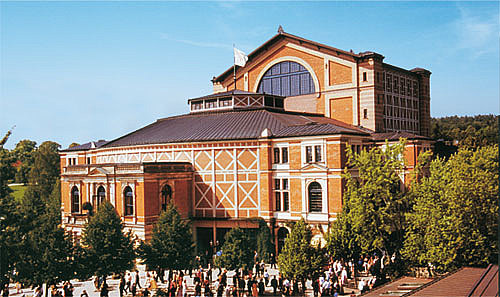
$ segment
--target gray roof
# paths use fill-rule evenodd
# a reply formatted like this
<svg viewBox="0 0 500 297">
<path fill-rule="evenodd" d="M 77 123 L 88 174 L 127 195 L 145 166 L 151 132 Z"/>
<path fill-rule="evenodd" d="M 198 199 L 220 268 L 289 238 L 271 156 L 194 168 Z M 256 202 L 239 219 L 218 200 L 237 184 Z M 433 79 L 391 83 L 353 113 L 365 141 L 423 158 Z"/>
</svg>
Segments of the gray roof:
<svg viewBox="0 0 500 297">
<path fill-rule="evenodd" d="M 68 149 L 61 150 L 62 152 L 77 151 L 88 150 L 101 147 L 102 146 L 108 143 L 110 141 L 103 140 L 99 140 L 95 142 L 93 141 L 83 144 L 67 148 Z"/>
<path fill-rule="evenodd" d="M 256 139 L 260 137 L 263 130 L 267 128 L 271 131 L 271 137 L 294 137 L 312 135 L 351 134 L 370 136 L 367 132 L 354 126 L 346 124 L 334 119 L 327 118 L 321 115 L 280 111 L 273 109 L 258 108 L 254 109 L 248 109 L 212 112 L 195 113 L 171 117 L 158 120 L 154 123 L 109 142 L 103 147 L 114 147 L 134 145 L 204 141 Z"/>
</svg>

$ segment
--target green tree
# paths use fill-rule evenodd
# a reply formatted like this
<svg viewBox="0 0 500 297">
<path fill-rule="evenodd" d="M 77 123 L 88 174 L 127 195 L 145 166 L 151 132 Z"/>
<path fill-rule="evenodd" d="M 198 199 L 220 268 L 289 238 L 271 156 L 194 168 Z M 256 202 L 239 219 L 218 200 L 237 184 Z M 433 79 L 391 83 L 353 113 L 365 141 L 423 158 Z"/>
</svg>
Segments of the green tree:
<svg viewBox="0 0 500 297">
<path fill-rule="evenodd" d="M 134 248 L 134 241 L 131 231 L 125 233 L 123 224 L 114 207 L 107 200 L 99 206 L 96 213 L 90 217 L 88 222 L 82 232 L 82 245 L 84 249 L 85 257 L 89 272 L 93 271 L 96 276 L 107 276 L 114 273 L 121 273 L 132 268 L 136 256 Z"/>
<path fill-rule="evenodd" d="M 219 267 L 223 267 L 227 269 L 232 270 L 240 268 L 250 268 L 253 263 L 253 246 L 249 237 L 247 233 L 238 227 L 231 229 L 225 236 L 221 251 L 221 255 L 216 257 L 215 265 Z"/>
<path fill-rule="evenodd" d="M 151 268 L 158 268 L 172 270 L 182 270 L 190 268 L 194 255 L 194 244 L 191 226 L 189 221 L 181 217 L 174 205 L 170 203 L 165 211 L 161 212 L 160 216 L 153 229 L 152 237 L 150 242 L 141 242 L 139 249 L 139 253 L 144 264 Z"/>
<path fill-rule="evenodd" d="M 410 202 L 405 194 L 404 189 L 400 175 L 403 171 L 404 163 L 402 156 L 404 151 L 405 141 L 391 145 L 386 143 L 385 148 L 375 147 L 368 151 L 363 151 L 359 154 L 354 154 L 352 150 L 348 150 L 349 165 L 356 169 L 358 177 L 354 177 L 348 168 L 345 173 L 346 187 L 344 195 L 344 200 L 346 211 L 342 213 L 346 218 L 357 238 L 357 243 L 363 253 L 382 252 L 389 255 L 398 253 L 403 244 L 405 215 L 410 210 Z"/>
<path fill-rule="evenodd" d="M 60 191 L 57 183 L 52 194 L 48 197 L 40 196 L 40 192 L 30 187 L 26 192 L 21 203 L 21 213 L 23 217 L 21 232 L 23 236 L 20 244 L 18 260 L 15 265 L 17 273 L 16 279 L 29 285 L 54 284 L 61 281 L 72 279 L 74 274 L 72 261 L 71 260 L 73 247 L 70 235 L 61 227 L 60 204 Z"/>
<path fill-rule="evenodd" d="M 302 218 L 301 220 L 294 224 L 290 233 L 286 239 L 284 247 L 278 257 L 278 263 L 282 276 L 296 281 L 301 281 L 304 288 L 305 281 L 312 278 L 321 271 L 325 260 L 323 253 L 319 247 L 314 247 L 311 245 L 312 233 L 310 228 Z"/>
<path fill-rule="evenodd" d="M 359 258 L 361 254 L 361 249 L 358 243 L 357 235 L 354 231 L 351 225 L 349 218 L 349 209 L 345 206 L 344 206 L 341 213 L 337 219 L 332 225 L 327 236 L 327 248 L 329 255 L 335 259 L 340 259 L 349 260 L 353 259 L 355 260 Z"/>
<path fill-rule="evenodd" d="M 7 283 L 11 274 L 14 265 L 18 257 L 20 234 L 20 218 L 17 203 L 13 197 L 4 192 L 0 196 L 0 285 Z"/>
<path fill-rule="evenodd" d="M 29 173 L 32 167 L 34 162 L 34 158 L 33 154 L 36 149 L 36 143 L 37 142 L 25 139 L 17 143 L 15 148 L 12 152 L 15 158 L 18 165 L 15 175 L 15 181 L 19 183 L 27 183 L 28 181 Z"/>
<path fill-rule="evenodd" d="M 498 170 L 498 145 L 479 148 L 475 150 L 463 148 L 446 160 L 439 158 L 432 161 L 429 170 L 429 176 L 423 178 L 411 188 L 412 194 L 415 198 L 414 212 L 408 213 L 408 231 L 406 235 L 403 255 L 415 265 L 425 265 L 429 262 L 433 264 L 441 271 L 449 271 L 462 266 L 479 266 L 498 262 L 498 183 L 499 179 Z"/>
<path fill-rule="evenodd" d="M 29 177 L 29 182 L 31 186 L 36 186 L 36 190 L 39 191 L 41 196 L 48 197 L 53 191 L 57 180 L 59 180 L 60 172 L 60 159 L 58 151 L 60 145 L 54 142 L 48 141 L 44 141 L 34 153 L 34 162 Z"/>
</svg>

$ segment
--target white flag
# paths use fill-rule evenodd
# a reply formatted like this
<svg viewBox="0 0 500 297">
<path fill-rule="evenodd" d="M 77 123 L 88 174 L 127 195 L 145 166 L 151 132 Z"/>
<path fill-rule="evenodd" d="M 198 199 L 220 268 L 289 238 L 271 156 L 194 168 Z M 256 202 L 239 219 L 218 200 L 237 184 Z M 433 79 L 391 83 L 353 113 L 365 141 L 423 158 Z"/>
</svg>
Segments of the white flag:
<svg viewBox="0 0 500 297">
<path fill-rule="evenodd" d="M 234 64 L 239 66 L 244 67 L 247 61 L 248 61 L 248 57 L 245 54 L 245 53 L 240 50 L 236 48 L 232 48 L 234 49 Z"/>
</svg>

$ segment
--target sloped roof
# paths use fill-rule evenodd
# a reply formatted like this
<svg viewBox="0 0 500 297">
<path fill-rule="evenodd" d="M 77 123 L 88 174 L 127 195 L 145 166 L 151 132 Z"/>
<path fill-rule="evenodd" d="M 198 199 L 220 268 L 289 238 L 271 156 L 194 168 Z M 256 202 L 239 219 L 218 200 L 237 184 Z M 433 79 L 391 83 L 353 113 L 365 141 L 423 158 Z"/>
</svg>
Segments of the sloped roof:
<svg viewBox="0 0 500 297">
<path fill-rule="evenodd" d="M 484 268 L 464 267 L 454 272 L 450 273 L 431 282 L 407 294 L 403 295 L 404 297 L 408 296 L 433 297 L 447 297 L 452 296 L 463 297 L 470 296 L 469 293 L 472 290 L 475 283 L 483 274 L 485 270 Z M 484 297 L 488 295 L 480 295 Z"/>
<path fill-rule="evenodd" d="M 196 113 L 177 116 L 161 119 L 147 126 L 109 142 L 103 147 L 114 147 L 134 145 L 208 141 L 255 139 L 260 137 L 264 129 L 269 129 L 272 137 L 291 137 L 311 135 L 352 134 L 369 136 L 369 134 L 361 129 L 321 115 L 288 112 L 265 108 Z"/>
<path fill-rule="evenodd" d="M 88 150 L 101 147 L 102 146 L 109 142 L 110 141 L 103 140 L 99 140 L 95 142 L 93 141 L 83 144 L 76 146 L 70 147 L 60 151 L 62 152 L 79 151 Z"/>
<path fill-rule="evenodd" d="M 276 42 L 282 38 L 289 38 L 294 39 L 300 42 L 310 44 L 314 46 L 338 53 L 355 59 L 360 58 L 371 55 L 377 55 L 383 59 L 382 55 L 372 52 L 366 52 L 357 54 L 326 45 L 313 41 L 294 35 L 284 32 L 279 32 L 263 44 L 249 54 L 248 55 L 248 64 L 255 57 L 272 44 Z M 228 75 L 232 74 L 233 70 L 233 66 L 227 69 L 227 70 L 217 77 L 215 77 L 213 81 L 221 81 L 225 79 Z M 237 70 L 241 66 L 236 66 Z"/>
<path fill-rule="evenodd" d="M 386 140 L 393 141 L 397 141 L 401 138 L 404 138 L 410 140 L 415 140 L 419 139 L 424 140 L 430 140 L 430 138 L 408 132 L 402 131 L 393 131 L 395 132 L 374 133 L 372 133 L 372 137 L 374 141 L 382 141 Z"/>
</svg>

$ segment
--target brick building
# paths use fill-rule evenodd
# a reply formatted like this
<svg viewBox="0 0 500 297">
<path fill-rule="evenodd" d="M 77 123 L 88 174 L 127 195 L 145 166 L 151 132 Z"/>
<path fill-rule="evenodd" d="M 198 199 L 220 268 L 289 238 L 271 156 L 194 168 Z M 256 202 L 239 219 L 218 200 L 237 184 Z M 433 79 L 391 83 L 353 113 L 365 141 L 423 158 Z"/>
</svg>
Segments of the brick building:
<svg viewBox="0 0 500 297">
<path fill-rule="evenodd" d="M 346 149 L 349 145 L 358 150 L 405 138 L 409 140 L 405 151 L 406 173 L 412 170 L 419 152 L 432 147 L 428 137 L 430 116 L 429 71 L 418 68 L 409 71 L 384 63 L 382 55 L 371 52 L 355 54 L 307 40 L 281 31 L 250 54 L 247 65 L 237 68 L 233 78 L 233 67 L 213 79 L 214 93 L 203 97 L 188 99 L 189 114 L 160 119 L 147 126 L 111 141 L 92 142 L 61 151 L 61 172 L 62 214 L 65 227 L 78 235 L 85 221 L 82 203 L 89 202 L 96 207 L 106 198 L 114 205 L 127 227 L 141 238 L 148 238 L 161 210 L 172 200 L 183 216 L 191 218 L 198 247 L 205 250 L 211 242 L 222 242 L 225 233 L 232 227 L 255 228 L 256 224 L 251 218 L 262 217 L 271 228 L 277 248 L 281 247 L 288 232 L 285 223 L 303 218 L 314 228 L 315 240 L 319 240 L 342 208 L 343 182 L 341 175 L 346 166 Z"/>
</svg>

